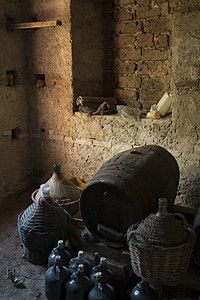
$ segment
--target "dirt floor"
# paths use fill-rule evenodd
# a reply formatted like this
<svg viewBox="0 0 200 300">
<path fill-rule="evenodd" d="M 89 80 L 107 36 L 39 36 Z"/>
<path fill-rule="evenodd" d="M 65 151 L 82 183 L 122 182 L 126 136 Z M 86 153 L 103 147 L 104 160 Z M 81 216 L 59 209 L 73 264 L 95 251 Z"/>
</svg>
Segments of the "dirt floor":
<svg viewBox="0 0 200 300">
<path fill-rule="evenodd" d="M 14 199 L 9 199 L 9 201 L 3 201 L 0 205 L 0 251 L 1 265 L 0 270 L 1 274 L 0 279 L 0 300 L 45 300 L 45 274 L 47 267 L 33 264 L 23 258 L 23 253 L 21 245 L 21 241 L 18 234 L 17 225 L 17 219 L 19 214 L 32 203 L 31 196 L 32 191 L 26 191 Z M 192 296 L 183 296 L 176 297 L 170 296 L 165 292 L 166 296 L 161 298 L 165 300 L 171 299 L 175 300 L 178 299 L 182 300 L 199 299 L 198 294 L 200 292 L 196 292 L 190 291 Z M 15 286 L 13 281 L 8 276 L 8 270 L 15 270 L 15 278 L 18 279 L 18 286 Z M 78 249 L 74 249 L 74 255 Z M 123 296 L 119 299 L 126 299 Z"/>
<path fill-rule="evenodd" d="M 23 258 L 23 254 L 21 245 L 21 241 L 18 234 L 17 227 L 17 219 L 20 212 L 30 205 L 32 201 L 30 197 L 32 191 L 27 191 L 22 194 L 15 199 L 9 199 L 9 202 L 5 202 L 1 203 L 0 214 L 0 250 L 1 264 L 0 271 L 1 269 L 0 292 L 0 300 L 12 300 L 16 299 L 23 300 L 37 300 L 35 299 L 43 300 L 45 299 L 44 286 L 44 278 L 46 270 L 46 267 L 32 264 L 28 261 Z M 7 277 L 8 268 L 14 269 L 15 273 L 15 278 L 19 279 L 20 288 L 15 287 L 13 281 Z"/>
</svg>

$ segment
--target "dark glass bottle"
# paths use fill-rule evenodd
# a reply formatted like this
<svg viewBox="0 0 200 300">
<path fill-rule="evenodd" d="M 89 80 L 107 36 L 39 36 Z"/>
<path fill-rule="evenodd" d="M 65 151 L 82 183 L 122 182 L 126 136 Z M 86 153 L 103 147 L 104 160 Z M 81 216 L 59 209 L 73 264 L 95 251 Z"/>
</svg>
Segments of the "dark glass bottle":
<svg viewBox="0 0 200 300">
<path fill-rule="evenodd" d="M 98 272 L 95 274 L 96 280 L 95 286 L 90 290 L 88 297 L 89 300 L 115 300 L 116 298 L 115 292 L 114 288 L 110 285 L 105 283 L 103 279 L 102 273 L 100 272 Z"/>
<path fill-rule="evenodd" d="M 48 268 L 52 266 L 53 266 L 54 262 L 55 262 L 55 258 L 57 255 L 61 256 L 61 258 L 63 266 L 69 267 L 68 266 L 69 262 L 71 258 L 71 254 L 66 250 L 63 240 L 59 240 L 56 248 L 54 248 L 48 258 Z"/>
<path fill-rule="evenodd" d="M 99 252 L 95 252 L 94 254 L 94 258 L 93 262 L 92 267 L 94 267 L 98 265 L 99 265 L 100 261 L 100 259 Z"/>
<path fill-rule="evenodd" d="M 96 277 L 95 276 L 97 272 L 101 272 L 105 283 L 113 285 L 114 278 L 113 273 L 107 266 L 106 258 L 105 257 L 101 257 L 100 259 L 100 263 L 96 266 L 92 268 L 90 276 L 90 279 L 94 285 L 96 281 Z"/>
<path fill-rule="evenodd" d="M 92 284 L 90 280 L 87 276 L 84 275 L 84 266 L 83 264 L 79 264 L 77 270 L 74 274 L 73 273 L 68 281 L 67 280 L 66 287 L 66 300 L 88 300 L 88 294 L 92 287 Z"/>
<path fill-rule="evenodd" d="M 141 281 L 134 287 L 131 293 L 131 300 L 158 300 L 160 299 L 159 292 L 158 290 L 147 282 L 143 281 Z"/>
<path fill-rule="evenodd" d="M 85 260 L 84 253 L 83 251 L 79 251 L 77 257 L 73 258 L 69 261 L 69 269 L 71 272 L 72 273 L 76 272 L 79 264 L 83 264 L 84 266 L 84 273 L 86 276 L 90 276 L 91 269 L 92 267 L 90 262 L 86 259 Z"/>
<path fill-rule="evenodd" d="M 66 291 L 65 286 L 67 281 L 71 275 L 71 273 L 67 268 L 62 265 L 61 257 L 56 255 L 54 265 L 47 270 L 45 274 L 45 293 L 48 300 L 61 300 L 65 299 Z"/>
</svg>

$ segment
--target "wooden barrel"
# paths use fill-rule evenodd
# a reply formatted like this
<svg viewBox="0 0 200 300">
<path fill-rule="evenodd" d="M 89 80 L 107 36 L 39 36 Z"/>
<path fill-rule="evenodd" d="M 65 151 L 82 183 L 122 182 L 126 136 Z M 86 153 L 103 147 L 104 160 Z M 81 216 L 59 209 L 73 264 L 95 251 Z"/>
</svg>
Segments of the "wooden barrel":
<svg viewBox="0 0 200 300">
<path fill-rule="evenodd" d="M 82 218 L 88 229 L 98 240 L 102 241 L 111 246 L 116 247 L 123 247 L 125 242 L 125 235 L 129 226 L 135 223 L 139 222 L 145 218 L 151 213 L 156 211 L 158 207 L 158 199 L 165 196 L 168 200 L 168 211 L 173 204 L 176 196 L 179 180 L 179 168 L 177 162 L 171 153 L 162 147 L 154 145 L 149 145 L 122 152 L 116 155 L 104 163 L 91 180 L 83 191 L 80 200 L 80 207 Z"/>
</svg>

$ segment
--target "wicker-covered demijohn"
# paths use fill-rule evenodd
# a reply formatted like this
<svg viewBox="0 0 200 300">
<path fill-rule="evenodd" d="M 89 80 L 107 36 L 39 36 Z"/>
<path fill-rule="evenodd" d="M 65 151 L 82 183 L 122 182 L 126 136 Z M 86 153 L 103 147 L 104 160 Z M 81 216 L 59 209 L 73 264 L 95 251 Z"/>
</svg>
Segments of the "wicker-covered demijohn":
<svg viewBox="0 0 200 300">
<path fill-rule="evenodd" d="M 53 200 L 60 206 L 64 209 L 72 216 L 79 211 L 79 206 L 81 191 L 81 189 L 72 182 L 62 175 L 61 170 L 61 164 L 59 163 L 55 163 L 54 166 L 54 170 L 53 174 L 48 180 L 46 183 L 50 186 L 50 195 Z M 41 188 L 34 191 L 31 196 L 33 201 L 37 201 L 41 196 Z"/>
<path fill-rule="evenodd" d="M 18 227 L 19 235 L 21 239 L 23 248 L 23 253 L 25 257 L 31 262 L 37 264 L 47 264 L 48 257 L 54 247 L 56 247 L 59 239 L 65 241 L 69 236 L 69 224 L 70 220 L 69 215 L 66 211 L 59 207 L 57 203 L 53 202 L 51 198 L 41 198 L 37 201 L 33 203 L 18 215 Z"/>
<path fill-rule="evenodd" d="M 182 283 L 184 275 L 186 274 L 188 268 L 194 245 L 196 236 L 193 230 L 187 223 L 183 215 L 179 214 L 175 214 L 163 213 L 163 205 L 167 208 L 167 199 L 163 198 L 159 198 L 159 205 L 161 210 L 154 214 L 151 214 L 145 219 L 141 223 L 132 225 L 127 231 L 127 235 L 132 267 L 135 274 L 151 284 L 158 286 L 173 286 Z"/>
</svg>

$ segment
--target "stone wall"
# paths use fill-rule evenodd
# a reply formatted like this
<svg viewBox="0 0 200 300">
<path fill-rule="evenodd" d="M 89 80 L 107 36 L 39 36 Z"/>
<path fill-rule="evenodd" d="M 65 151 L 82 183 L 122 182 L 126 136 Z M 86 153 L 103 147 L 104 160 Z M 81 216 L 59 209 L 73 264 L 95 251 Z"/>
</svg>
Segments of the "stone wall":
<svg viewBox="0 0 200 300">
<path fill-rule="evenodd" d="M 27 71 L 28 85 L 27 83 L 29 112 L 28 111 L 29 121 L 29 125 L 30 143 L 32 159 L 31 171 L 29 175 L 33 184 L 35 178 L 39 178 L 46 173 L 46 166 L 52 166 L 55 160 L 60 160 L 60 152 L 62 151 L 57 140 L 65 131 L 69 132 L 68 123 L 73 113 L 72 64 L 71 16 L 71 12 L 70 1 L 59 1 L 55 6 L 55 1 L 52 0 L 47 3 L 44 1 L 35 1 L 28 4 L 29 10 L 29 15 L 37 16 L 37 20 L 62 20 L 62 26 L 42 28 L 35 30 L 28 30 L 24 32 L 25 38 L 25 45 L 27 56 Z M 39 145 L 35 142 L 39 135 Z M 49 135 L 54 141 L 53 145 Z M 41 74 L 44 80 L 40 80 Z"/>
<path fill-rule="evenodd" d="M 18 1 L 12 1 L 9 6 L 7 1 L 0 1 L 0 23 L 1 31 L 0 54 L 0 96 L 0 148 L 1 166 L 0 187 L 0 199 L 5 196 L 7 196 L 25 188 L 29 183 L 27 175 L 30 171 L 29 166 L 29 157 L 30 151 L 28 143 L 28 125 L 27 110 L 28 112 L 25 84 L 25 62 L 24 35 L 20 32 L 7 30 L 7 22 L 19 21 L 21 18 L 22 9 Z"/>
<path fill-rule="evenodd" d="M 199 21 L 200 15 L 200 5 L 199 1 L 180 1 L 176 0 L 174 3 L 173 17 L 174 25 L 173 36 L 174 34 L 173 59 L 173 86 L 174 94 L 173 111 L 174 119 L 173 124 L 174 140 L 174 144 L 179 154 L 179 158 L 181 170 L 181 179 L 179 187 L 179 193 L 180 201 L 189 205 L 197 207 L 200 203 L 200 171 L 199 156 L 200 152 L 199 148 L 200 130 L 200 105 L 199 82 L 199 77 L 200 59 L 198 54 L 200 50 Z"/>
</svg>

